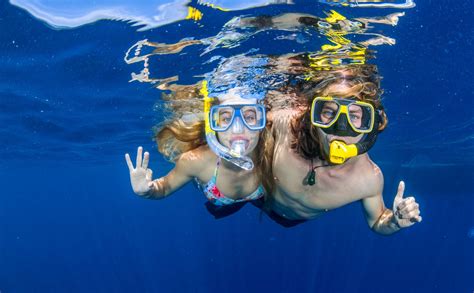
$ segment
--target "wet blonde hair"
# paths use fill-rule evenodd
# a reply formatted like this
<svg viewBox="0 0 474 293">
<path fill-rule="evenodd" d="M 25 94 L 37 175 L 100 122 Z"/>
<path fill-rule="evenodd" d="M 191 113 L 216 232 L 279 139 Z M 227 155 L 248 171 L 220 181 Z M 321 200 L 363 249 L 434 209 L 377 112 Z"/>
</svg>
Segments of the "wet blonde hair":
<svg viewBox="0 0 474 293">
<path fill-rule="evenodd" d="M 182 154 L 206 144 L 204 132 L 204 121 L 202 112 L 204 103 L 202 98 L 199 93 L 200 83 L 192 85 L 173 85 L 168 88 L 171 92 L 162 94 L 163 103 L 161 104 L 165 119 L 158 125 L 154 127 L 155 136 L 155 140 L 158 146 L 158 150 L 167 160 L 174 161 Z"/>
</svg>

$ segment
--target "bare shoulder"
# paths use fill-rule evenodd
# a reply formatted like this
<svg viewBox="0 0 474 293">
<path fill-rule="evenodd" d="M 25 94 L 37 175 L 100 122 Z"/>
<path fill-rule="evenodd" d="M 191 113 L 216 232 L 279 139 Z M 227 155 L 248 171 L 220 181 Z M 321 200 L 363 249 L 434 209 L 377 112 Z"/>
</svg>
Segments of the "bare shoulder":
<svg viewBox="0 0 474 293">
<path fill-rule="evenodd" d="M 371 160 L 369 156 L 365 154 L 358 163 L 359 165 L 358 169 L 360 170 L 359 175 L 364 177 L 360 179 L 364 182 L 363 186 L 364 190 L 364 194 L 368 197 L 372 196 L 381 195 L 383 190 L 384 180 L 383 173 L 378 165 Z"/>
<path fill-rule="evenodd" d="M 213 165 L 216 159 L 216 155 L 211 151 L 207 145 L 205 145 L 197 148 L 184 153 L 176 160 L 176 168 L 183 171 L 186 174 L 190 176 L 195 177 L 203 171 L 207 166 Z"/>
</svg>

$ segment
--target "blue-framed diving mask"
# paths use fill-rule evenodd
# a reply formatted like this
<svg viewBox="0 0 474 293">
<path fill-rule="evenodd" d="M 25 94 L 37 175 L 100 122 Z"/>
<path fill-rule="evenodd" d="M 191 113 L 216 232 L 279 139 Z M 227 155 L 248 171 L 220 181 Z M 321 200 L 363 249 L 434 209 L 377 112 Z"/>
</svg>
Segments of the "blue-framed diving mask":
<svg viewBox="0 0 474 293">
<path fill-rule="evenodd" d="M 350 158 L 367 152 L 375 143 L 378 133 L 378 126 L 381 119 L 379 112 L 375 110 L 371 104 L 365 102 L 359 101 L 354 98 L 343 98 L 327 96 L 325 97 L 316 97 L 313 101 L 310 114 L 311 124 L 321 129 L 324 133 L 342 137 L 346 136 L 355 137 L 363 134 L 361 139 L 358 143 L 346 145 L 343 141 L 337 140 L 332 141 L 329 146 L 329 161 L 334 164 L 341 164 Z"/>
<path fill-rule="evenodd" d="M 210 125 L 211 129 L 217 132 L 222 132 L 228 130 L 230 127 L 242 129 L 243 125 L 252 131 L 259 131 L 266 127 L 266 115 L 265 108 L 259 104 L 241 104 L 239 105 L 220 105 L 212 106 L 210 110 L 209 117 Z"/>
<path fill-rule="evenodd" d="M 265 97 L 268 87 L 268 83 L 263 77 L 267 78 L 266 69 L 269 59 L 267 56 L 261 55 L 252 56 L 238 55 L 224 60 L 202 83 L 201 94 L 204 98 L 204 113 L 206 140 L 210 149 L 220 157 L 245 170 L 253 170 L 254 164 L 251 157 L 246 154 L 246 150 L 249 145 L 245 140 L 237 140 L 232 142 L 230 147 L 224 145 L 217 139 L 217 133 L 230 129 L 235 133 L 242 132 L 247 128 L 253 131 L 262 131 L 265 127 L 266 121 L 265 108 L 259 104 Z M 212 106 L 219 98 L 227 94 L 234 94 L 248 100 L 248 104 L 234 105 L 233 104 Z"/>
<path fill-rule="evenodd" d="M 203 80 L 200 92 L 204 98 L 204 107 L 205 129 L 206 140 L 210 149 L 220 157 L 245 170 L 251 170 L 255 167 L 252 159 L 244 154 L 245 150 L 245 143 L 237 141 L 229 148 L 221 144 L 217 139 L 216 132 L 224 131 L 230 127 L 241 127 L 239 128 L 248 127 L 254 130 L 262 130 L 265 126 L 266 120 L 264 107 L 258 104 L 238 105 L 224 105 L 212 106 L 212 102 L 214 98 L 210 97 L 209 94 L 206 80 Z M 227 109 L 227 113 L 222 109 Z M 251 115 L 253 110 L 255 115 Z M 211 114 L 211 108 L 213 109 Z"/>
</svg>

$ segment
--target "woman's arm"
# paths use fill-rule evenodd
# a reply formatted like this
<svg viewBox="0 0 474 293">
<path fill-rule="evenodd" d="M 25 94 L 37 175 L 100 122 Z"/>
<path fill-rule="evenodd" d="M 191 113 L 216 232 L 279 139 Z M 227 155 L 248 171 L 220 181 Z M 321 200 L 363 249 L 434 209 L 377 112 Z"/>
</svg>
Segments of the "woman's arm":
<svg viewBox="0 0 474 293">
<path fill-rule="evenodd" d="M 193 150 L 183 154 L 176 162 L 175 166 L 167 175 L 155 180 L 152 180 L 152 170 L 148 168 L 149 157 L 149 153 L 145 152 L 142 159 L 142 147 L 139 147 L 137 153 L 136 167 L 133 166 L 129 154 L 124 155 L 129 168 L 132 187 L 135 193 L 140 196 L 151 199 L 161 199 L 171 194 L 189 181 L 199 173 L 203 166 L 205 166 L 203 154 L 201 149 Z"/>
<path fill-rule="evenodd" d="M 194 158 L 189 152 L 182 155 L 176 162 L 175 166 L 167 175 L 160 178 L 152 181 L 152 190 L 150 198 L 155 199 L 160 199 L 165 197 L 171 194 L 191 180 L 198 174 L 197 166 L 203 166 L 202 158 L 201 156 L 201 160 Z M 200 162 L 202 164 L 196 164 Z M 196 152 L 190 151 L 194 153 Z"/>
</svg>

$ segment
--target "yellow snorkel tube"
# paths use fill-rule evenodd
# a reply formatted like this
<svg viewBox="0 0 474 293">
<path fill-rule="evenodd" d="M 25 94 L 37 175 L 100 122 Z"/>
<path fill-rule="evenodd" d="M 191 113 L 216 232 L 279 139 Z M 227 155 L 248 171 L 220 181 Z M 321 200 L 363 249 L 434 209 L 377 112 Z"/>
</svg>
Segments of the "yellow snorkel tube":
<svg viewBox="0 0 474 293">
<path fill-rule="evenodd" d="M 200 90 L 200 94 L 204 97 L 204 106 L 205 128 L 205 134 L 207 143 L 209 147 L 215 154 L 224 159 L 245 170 L 251 170 L 255 167 L 252 159 L 237 152 L 220 144 L 217 138 L 215 131 L 211 129 L 210 122 L 210 112 L 212 104 L 213 98 L 209 97 L 208 89 L 206 80 L 202 81 L 202 86 Z"/>
</svg>

